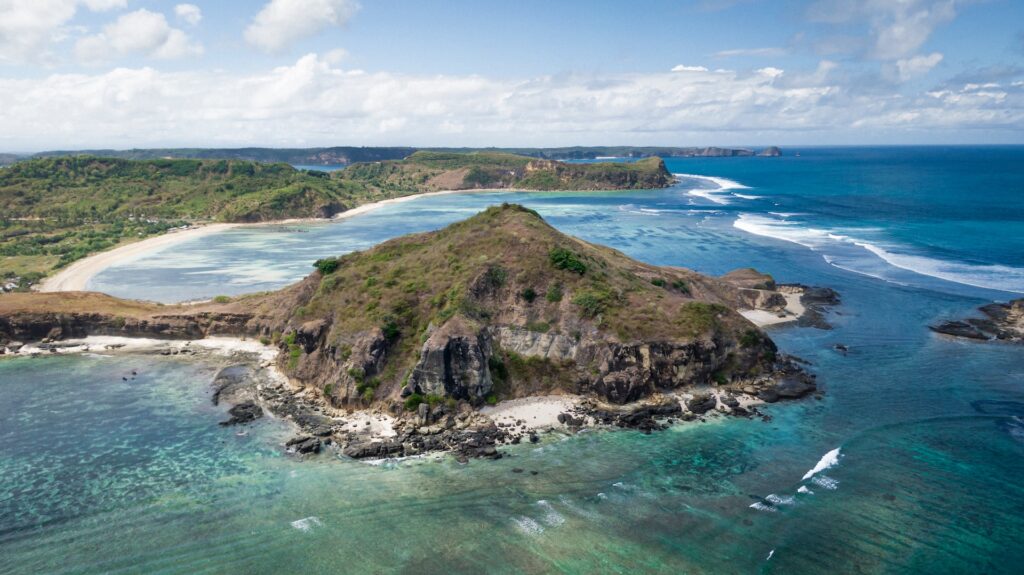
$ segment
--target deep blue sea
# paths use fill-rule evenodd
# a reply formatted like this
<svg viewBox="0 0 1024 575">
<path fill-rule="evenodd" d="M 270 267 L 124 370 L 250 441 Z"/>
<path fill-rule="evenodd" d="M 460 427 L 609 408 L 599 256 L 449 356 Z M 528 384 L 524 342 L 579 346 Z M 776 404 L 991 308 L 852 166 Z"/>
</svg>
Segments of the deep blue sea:
<svg viewBox="0 0 1024 575">
<path fill-rule="evenodd" d="M 407 232 L 434 229 L 504 200 L 529 205 L 559 229 L 652 263 L 685 266 L 714 275 L 751 265 L 782 280 L 836 288 L 844 301 L 830 316 L 833 331 L 779 325 L 768 331 L 783 350 L 809 360 L 825 392 L 823 399 L 769 406 L 771 423 L 733 419 L 678 426 L 664 433 L 604 432 L 546 436 L 540 446 L 514 446 L 505 460 L 460 465 L 449 459 L 371 466 L 327 456 L 301 463 L 280 454 L 281 424 L 265 420 L 244 437 L 214 424 L 223 414 L 207 402 L 216 362 L 190 363 L 174 358 L 116 355 L 6 360 L 0 368 L 0 573 L 278 573 L 282 572 L 411 573 L 1021 573 L 1024 556 L 1024 346 L 955 341 L 931 334 L 927 325 L 1024 292 L 1024 147 L 786 149 L 782 158 L 668 159 L 680 182 L 667 190 L 581 193 L 474 193 L 418 198 L 336 223 L 236 228 L 108 269 L 90 287 L 122 296 L 173 301 L 272 289 L 303 277 L 318 257 L 359 249 Z M 132 368 L 146 376 L 127 385 L 119 376 Z M 513 466 L 538 471 L 538 475 L 511 473 Z M 837 342 L 850 347 L 846 356 L 832 349 Z"/>
</svg>

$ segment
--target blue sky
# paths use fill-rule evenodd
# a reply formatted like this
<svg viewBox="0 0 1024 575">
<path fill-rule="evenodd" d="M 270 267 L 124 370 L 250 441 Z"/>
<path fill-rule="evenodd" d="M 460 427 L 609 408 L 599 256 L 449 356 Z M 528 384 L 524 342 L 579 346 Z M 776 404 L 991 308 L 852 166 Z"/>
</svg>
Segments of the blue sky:
<svg viewBox="0 0 1024 575">
<path fill-rule="evenodd" d="M 622 2 L 354 0 L 167 1 L 147 0 L 0 0 L 0 149 L 18 151 L 59 148 L 176 146 L 449 145 L 570 145 L 581 144 L 742 145 L 950 143 L 1024 143 L 1024 2 L 1013 0 L 720 0 Z"/>
</svg>

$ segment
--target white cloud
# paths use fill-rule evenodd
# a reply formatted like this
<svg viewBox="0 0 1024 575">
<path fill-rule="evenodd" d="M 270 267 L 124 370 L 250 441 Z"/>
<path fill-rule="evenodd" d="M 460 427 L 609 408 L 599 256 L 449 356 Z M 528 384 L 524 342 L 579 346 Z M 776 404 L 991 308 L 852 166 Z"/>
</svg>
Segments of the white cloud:
<svg viewBox="0 0 1024 575">
<path fill-rule="evenodd" d="M 40 78 L 0 78 L 0 150 L 187 145 L 216 146 L 251 145 L 283 146 L 342 145 L 570 145 L 582 142 L 637 142 L 674 145 L 732 142 L 758 143 L 871 141 L 875 134 L 971 128 L 1020 133 L 1024 128 L 1024 86 L 984 87 L 932 95 L 862 95 L 830 80 L 836 64 L 823 61 L 814 74 L 780 76 L 781 70 L 767 68 L 753 74 L 727 70 L 710 73 L 664 73 L 546 76 L 514 80 L 473 76 L 427 76 L 342 70 L 313 53 L 291 64 L 261 73 L 239 74 L 221 71 L 162 72 L 150 68 L 113 70 L 94 74 L 56 74 Z"/>
<path fill-rule="evenodd" d="M 832 24 L 865 23 L 871 36 L 871 56 L 881 60 L 895 60 L 909 58 L 923 46 L 936 28 L 953 20 L 956 15 L 957 0 L 818 0 L 807 9 L 810 20 Z M 843 37 L 843 41 L 849 45 L 850 38 Z M 826 39 L 822 41 L 828 44 L 830 40 Z"/>
<path fill-rule="evenodd" d="M 93 63 L 110 60 L 120 56 L 140 55 L 164 59 L 174 59 L 189 55 L 201 54 L 203 50 L 201 45 L 192 41 L 184 31 L 170 27 L 163 14 L 142 9 L 119 16 L 117 20 L 105 26 L 101 33 L 81 38 L 75 44 L 75 54 L 80 61 Z"/>
<path fill-rule="evenodd" d="M 354 0 L 271 0 L 259 12 L 245 31 L 245 38 L 249 43 L 269 52 L 279 51 L 299 40 L 313 36 L 331 26 L 341 26 L 348 22 L 359 9 L 359 4 Z"/>
<path fill-rule="evenodd" d="M 174 9 L 176 16 L 190 25 L 195 26 L 202 20 L 202 13 L 200 8 L 193 4 L 177 4 Z"/>
<path fill-rule="evenodd" d="M 916 77 L 924 75 L 937 65 L 943 60 L 943 54 L 936 52 L 929 55 L 918 55 L 910 58 L 897 60 L 895 64 L 901 81 L 907 81 Z"/>
<path fill-rule="evenodd" d="M 734 49 L 718 51 L 713 56 L 717 58 L 742 57 L 777 57 L 785 55 L 787 52 L 784 48 L 776 47 L 764 47 L 760 48 L 756 48 Z"/>
<path fill-rule="evenodd" d="M 328 64 L 334 66 L 341 64 L 344 60 L 348 58 L 349 54 L 345 49 L 338 48 L 331 50 L 325 54 L 324 53 L 323 60 Z"/>
<path fill-rule="evenodd" d="M 701 66 L 689 66 L 680 64 L 675 66 L 670 70 L 673 72 L 709 72 L 708 68 Z"/>
<path fill-rule="evenodd" d="M 66 35 L 63 30 L 67 24 L 75 15 L 79 7 L 84 5 L 88 9 L 94 11 L 103 11 L 126 6 L 126 0 L 0 0 L 0 63 L 19 64 L 29 62 L 47 61 L 52 59 L 51 45 Z"/>
</svg>

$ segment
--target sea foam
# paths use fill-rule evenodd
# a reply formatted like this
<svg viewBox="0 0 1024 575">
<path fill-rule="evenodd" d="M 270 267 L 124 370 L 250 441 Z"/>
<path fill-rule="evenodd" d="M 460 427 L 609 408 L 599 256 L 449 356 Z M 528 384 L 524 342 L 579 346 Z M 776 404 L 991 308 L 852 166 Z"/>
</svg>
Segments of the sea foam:
<svg viewBox="0 0 1024 575">
<path fill-rule="evenodd" d="M 825 454 L 812 469 L 807 472 L 802 478 L 802 480 L 806 480 L 823 471 L 833 467 L 839 463 L 840 453 L 841 448 L 836 448 Z"/>
<path fill-rule="evenodd" d="M 308 517 L 291 522 L 291 526 L 296 529 L 303 532 L 310 532 L 313 528 L 322 526 L 321 520 L 315 516 Z"/>
<path fill-rule="evenodd" d="M 687 191 L 688 195 L 702 198 L 721 205 L 726 205 L 731 203 L 730 199 L 722 195 L 730 190 L 741 189 L 749 189 L 749 187 L 729 179 L 718 177 L 689 174 L 676 173 L 672 175 L 681 178 L 695 179 L 711 183 L 718 187 L 714 189 L 694 189 Z"/>
<path fill-rule="evenodd" d="M 1024 294 L 1024 269 L 999 264 L 970 264 L 905 253 L 906 247 L 883 247 L 875 243 L 835 230 L 811 227 L 789 220 L 744 213 L 733 222 L 734 227 L 749 233 L 790 242 L 818 251 L 823 251 L 830 248 L 847 250 L 859 248 L 874 256 L 890 266 L 922 275 L 969 286 Z M 822 254 L 826 262 L 835 267 L 899 284 L 902 283 L 850 264 L 843 265 L 836 263 L 836 258 L 830 254 Z M 779 214 L 780 218 L 786 218 L 796 214 Z M 865 229 L 859 232 L 868 233 L 877 230 Z"/>
</svg>

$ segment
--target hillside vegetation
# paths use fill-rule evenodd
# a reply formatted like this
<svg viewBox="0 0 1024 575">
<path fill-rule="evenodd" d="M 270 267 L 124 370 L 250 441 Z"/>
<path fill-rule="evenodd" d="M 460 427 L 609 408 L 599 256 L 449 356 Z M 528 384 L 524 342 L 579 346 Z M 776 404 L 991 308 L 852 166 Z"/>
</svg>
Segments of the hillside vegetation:
<svg viewBox="0 0 1024 575">
<path fill-rule="evenodd" d="M 156 159 L 140 161 L 86 156 L 45 158 L 19 162 L 0 171 L 0 278 L 16 276 L 29 281 L 87 255 L 188 223 L 213 221 L 256 222 L 293 218 L 325 218 L 369 202 L 441 189 L 500 188 L 579 190 L 664 187 L 672 180 L 659 159 L 650 159 L 632 164 L 602 164 L 572 165 L 500 153 L 450 153 L 418 152 L 404 160 L 356 164 L 334 174 L 296 169 L 289 165 L 233 160 Z"/>
<path fill-rule="evenodd" d="M 551 391 L 595 392 L 612 401 L 627 401 L 684 383 L 743 380 L 769 372 L 775 357 L 773 344 L 733 309 L 743 304 L 739 290 L 719 280 L 682 269 L 657 267 L 636 262 L 618 251 L 563 235 L 532 211 L 514 204 L 491 208 L 471 218 L 435 232 L 405 236 L 367 250 L 317 262 L 318 271 L 299 284 L 277 294 L 248 300 L 272 338 L 284 346 L 283 367 L 297 378 L 324 390 L 336 406 L 378 400 L 393 401 L 415 394 L 481 401 L 489 396 L 512 397 Z M 685 358 L 687 371 L 679 371 L 674 365 Z"/>
<path fill-rule="evenodd" d="M 586 190 L 662 188 L 671 184 L 672 178 L 660 158 L 649 158 L 632 163 L 612 163 L 570 164 L 498 152 L 483 152 L 465 153 L 420 151 L 401 161 L 389 161 L 366 164 L 357 164 L 337 173 L 336 177 L 344 181 L 358 182 L 385 193 L 412 193 L 416 191 L 427 191 L 469 189 Z"/>
</svg>

